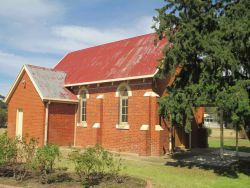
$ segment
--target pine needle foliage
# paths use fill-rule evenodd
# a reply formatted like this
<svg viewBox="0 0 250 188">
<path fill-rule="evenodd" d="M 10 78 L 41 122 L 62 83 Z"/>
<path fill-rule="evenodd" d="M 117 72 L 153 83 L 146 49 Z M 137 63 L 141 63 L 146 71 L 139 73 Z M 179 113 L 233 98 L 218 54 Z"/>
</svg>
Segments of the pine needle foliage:
<svg viewBox="0 0 250 188">
<path fill-rule="evenodd" d="M 158 14 L 154 19 L 155 23 L 154 27 L 157 34 L 157 41 L 167 37 L 169 39 L 164 49 L 164 58 L 160 61 L 158 77 L 164 77 L 168 75 L 176 76 L 173 84 L 166 88 L 168 95 L 159 99 L 160 113 L 167 118 L 169 118 L 173 126 L 185 126 L 186 133 L 191 131 L 191 122 L 193 118 L 194 110 L 197 107 L 213 105 L 224 112 L 224 121 L 230 122 L 236 125 L 242 124 L 246 126 L 249 125 L 250 113 L 250 44 L 250 0 L 166 0 L 164 6 L 156 10 Z M 176 74 L 176 68 L 181 68 L 180 74 Z"/>
</svg>

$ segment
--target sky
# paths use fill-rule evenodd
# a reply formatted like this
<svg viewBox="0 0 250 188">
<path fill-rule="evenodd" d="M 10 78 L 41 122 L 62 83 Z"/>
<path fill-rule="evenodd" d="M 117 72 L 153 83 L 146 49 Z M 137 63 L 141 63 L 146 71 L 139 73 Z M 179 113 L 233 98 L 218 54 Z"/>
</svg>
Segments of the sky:
<svg viewBox="0 0 250 188">
<path fill-rule="evenodd" d="M 135 36 L 154 32 L 150 27 L 154 24 L 152 17 L 156 15 L 155 8 L 160 8 L 163 4 L 163 0 L 71 0 L 73 1 L 65 0 L 0 0 L 0 94 L 6 95 L 17 76 L 21 68 L 25 64 L 30 64 L 53 68 L 68 52 Z"/>
</svg>

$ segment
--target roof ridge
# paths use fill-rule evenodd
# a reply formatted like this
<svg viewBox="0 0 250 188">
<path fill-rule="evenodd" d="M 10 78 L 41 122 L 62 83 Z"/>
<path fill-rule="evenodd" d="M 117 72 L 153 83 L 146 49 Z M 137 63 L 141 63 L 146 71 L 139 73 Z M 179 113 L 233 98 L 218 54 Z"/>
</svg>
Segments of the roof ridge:
<svg viewBox="0 0 250 188">
<path fill-rule="evenodd" d="M 53 68 L 38 66 L 39 65 L 25 64 L 25 66 L 29 67 L 43 70 L 47 70 L 55 72 L 61 72 L 67 74 L 65 72 L 61 70 L 57 70 Z"/>
<path fill-rule="evenodd" d="M 52 68 L 39 66 L 38 65 L 26 64 L 24 65 L 26 66 L 36 68 L 42 69 L 53 70 Z"/>
<path fill-rule="evenodd" d="M 107 45 L 116 43 L 123 42 L 127 40 L 135 39 L 140 38 L 144 38 L 142 37 L 154 35 L 157 33 L 147 33 L 149 34 L 145 34 L 137 36 L 126 38 L 110 42 L 105 43 L 98 45 L 93 46 L 81 49 L 69 52 L 69 53 L 65 55 L 67 55 L 72 53 L 81 51 L 89 49 L 98 47 Z"/>
</svg>

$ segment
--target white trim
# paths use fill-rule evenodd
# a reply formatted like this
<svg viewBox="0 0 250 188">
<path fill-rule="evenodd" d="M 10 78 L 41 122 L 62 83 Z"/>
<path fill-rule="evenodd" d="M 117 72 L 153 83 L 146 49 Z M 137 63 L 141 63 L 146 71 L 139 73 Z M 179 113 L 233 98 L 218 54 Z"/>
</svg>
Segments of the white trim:
<svg viewBox="0 0 250 188">
<path fill-rule="evenodd" d="M 128 124 L 116 124 L 116 129 L 121 129 L 128 130 L 130 127 L 130 125 Z"/>
<path fill-rule="evenodd" d="M 145 124 L 143 124 L 142 126 L 141 124 L 140 130 L 149 130 L 149 125 Z"/>
<path fill-rule="evenodd" d="M 78 103 L 79 101 L 78 100 L 68 99 L 53 98 L 44 98 L 43 101 L 59 102 L 65 103 L 63 102 L 68 103 Z"/>
<path fill-rule="evenodd" d="M 68 99 L 51 98 L 47 98 L 43 97 L 42 93 L 39 89 L 34 80 L 31 74 L 28 70 L 27 65 L 23 65 L 23 66 L 18 75 L 15 81 L 6 97 L 5 96 L 4 102 L 7 103 L 8 103 L 8 102 L 10 98 L 10 97 L 14 91 L 16 89 L 17 85 L 21 79 L 22 75 L 23 76 L 24 72 L 25 70 L 27 74 L 35 88 L 39 95 L 42 101 L 50 101 L 67 102 L 78 103 L 78 100 Z"/>
<path fill-rule="evenodd" d="M 105 95 L 101 94 L 97 96 L 96 99 L 103 99 L 105 97 L 103 96 Z"/>
<path fill-rule="evenodd" d="M 156 76 L 154 75 L 158 72 L 158 68 L 157 70 L 154 74 L 146 75 L 138 76 L 128 77 L 120 78 L 112 79 L 102 80 L 96 81 L 86 82 L 78 83 L 70 84 L 66 84 L 64 85 L 65 87 L 74 86 L 86 85 L 91 84 L 103 83 L 108 82 L 122 81 L 127 80 L 131 80 L 145 78 L 150 78 Z"/>
<path fill-rule="evenodd" d="M 78 123 L 77 124 L 78 127 L 82 127 L 86 128 L 87 127 L 87 123 L 83 121 L 84 122 Z"/>
<path fill-rule="evenodd" d="M 100 123 L 94 123 L 92 127 L 93 128 L 100 128 Z"/>
<path fill-rule="evenodd" d="M 86 93 L 86 99 L 89 99 L 90 96 L 87 88 L 83 86 L 83 87 L 80 88 L 78 92 L 77 98 L 80 99 L 80 95 L 82 94 L 79 94 L 83 91 L 87 92 Z"/>
<path fill-rule="evenodd" d="M 10 95 L 12 94 L 14 89 L 16 88 L 16 84 L 20 81 L 21 76 L 23 75 L 23 70 L 24 72 L 25 67 L 23 66 L 20 71 L 14 83 L 11 87 L 7 95 L 4 100 L 5 103 L 8 103 Z"/>
<path fill-rule="evenodd" d="M 144 93 L 144 96 L 147 97 L 160 97 L 158 94 L 152 91 L 148 91 Z"/>
<path fill-rule="evenodd" d="M 159 125 L 155 125 L 155 131 L 160 131 L 165 130 Z"/>
<path fill-rule="evenodd" d="M 132 95 L 132 91 L 129 85 L 127 84 L 129 83 L 124 82 L 120 84 L 117 88 L 117 89 L 115 93 L 115 97 L 119 97 L 121 95 L 119 94 L 120 92 L 121 87 L 126 87 L 128 92 L 128 97 L 131 97 Z"/>
</svg>

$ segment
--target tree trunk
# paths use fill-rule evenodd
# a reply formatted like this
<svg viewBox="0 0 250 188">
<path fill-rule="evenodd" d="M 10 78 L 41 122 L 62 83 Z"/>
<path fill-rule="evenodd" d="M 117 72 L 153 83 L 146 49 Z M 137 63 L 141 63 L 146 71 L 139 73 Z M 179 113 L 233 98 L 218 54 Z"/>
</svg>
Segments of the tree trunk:
<svg viewBox="0 0 250 188">
<path fill-rule="evenodd" d="M 236 156 L 237 158 L 239 154 L 238 151 L 238 126 L 236 124 Z"/>
<path fill-rule="evenodd" d="M 169 153 L 172 154 L 173 152 L 173 147 L 172 134 L 172 127 L 170 124 L 169 133 Z"/>
<path fill-rule="evenodd" d="M 247 141 L 250 141 L 250 137 L 248 137 L 247 133 L 243 125 L 241 123 L 240 127 L 242 131 L 242 133 L 243 133 L 245 138 L 249 140 Z"/>
<path fill-rule="evenodd" d="M 224 157 L 224 148 L 223 150 L 224 145 L 224 141 L 223 126 L 223 112 L 221 109 L 220 116 L 220 158 L 223 159 Z"/>
<path fill-rule="evenodd" d="M 189 135 L 189 148 L 191 151 L 192 145 L 192 132 L 190 132 Z"/>
</svg>

